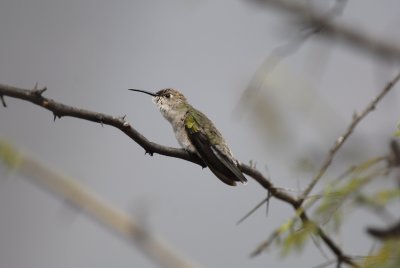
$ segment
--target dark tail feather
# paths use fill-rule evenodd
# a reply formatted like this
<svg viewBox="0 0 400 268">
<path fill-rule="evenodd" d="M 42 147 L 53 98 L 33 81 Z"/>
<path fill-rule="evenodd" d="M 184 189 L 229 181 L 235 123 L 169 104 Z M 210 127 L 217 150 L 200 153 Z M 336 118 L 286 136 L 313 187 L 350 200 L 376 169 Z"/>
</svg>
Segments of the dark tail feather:
<svg viewBox="0 0 400 268">
<path fill-rule="evenodd" d="M 203 160 L 214 174 L 223 182 L 229 185 L 234 186 L 236 185 L 236 182 L 241 182 L 245 184 L 247 180 L 242 173 L 235 163 L 234 163 L 227 157 L 216 148 L 212 145 L 210 143 L 203 133 L 199 132 L 189 134 L 190 139 Z"/>
<path fill-rule="evenodd" d="M 237 185 L 236 180 L 233 180 L 232 177 L 228 177 L 224 174 L 215 169 L 210 166 L 208 166 L 209 168 L 217 178 L 218 178 L 223 182 L 228 185 L 232 186 L 236 186 Z"/>
</svg>

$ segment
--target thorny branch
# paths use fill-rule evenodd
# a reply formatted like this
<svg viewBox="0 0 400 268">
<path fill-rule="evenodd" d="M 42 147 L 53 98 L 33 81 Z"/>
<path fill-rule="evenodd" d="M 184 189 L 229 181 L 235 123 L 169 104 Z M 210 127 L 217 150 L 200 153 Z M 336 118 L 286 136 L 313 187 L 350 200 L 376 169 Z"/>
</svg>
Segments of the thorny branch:
<svg viewBox="0 0 400 268">
<path fill-rule="evenodd" d="M 83 109 L 77 108 L 60 103 L 42 96 L 44 89 L 39 90 L 35 88 L 32 90 L 28 90 L 0 84 L 0 95 L 12 97 L 28 101 L 42 107 L 52 112 L 54 116 L 54 119 L 66 116 L 74 117 L 115 127 L 119 129 L 143 148 L 148 154 L 152 155 L 156 153 L 167 156 L 183 159 L 203 166 L 203 164 L 200 159 L 194 157 L 183 150 L 160 145 L 150 141 L 136 130 L 130 126 L 130 125 L 125 119 L 125 117 L 117 117 L 104 114 Z"/>
<path fill-rule="evenodd" d="M 77 108 L 60 103 L 42 96 L 46 88 L 40 89 L 35 88 L 31 90 L 18 88 L 0 84 L 0 96 L 7 96 L 28 101 L 44 108 L 52 112 L 55 119 L 65 116 L 69 116 L 116 127 L 132 139 L 148 153 L 152 155 L 156 153 L 189 161 L 204 167 L 204 163 L 198 158 L 182 149 L 173 148 L 160 145 L 150 141 L 131 126 L 125 119 L 125 117 L 117 117 L 83 109 Z M 359 122 L 370 112 L 374 109 L 376 105 L 393 87 L 400 78 L 399 73 L 380 93 L 367 107 L 361 114 L 354 117 L 352 122 L 342 138 L 338 141 L 328 155 L 327 159 L 321 170 L 304 193 L 301 198 L 297 198 L 274 186 L 271 181 L 255 168 L 245 164 L 240 164 L 241 170 L 255 180 L 274 197 L 291 205 L 297 211 L 302 210 L 302 204 L 304 199 L 323 175 L 332 161 L 335 154 L 340 148 L 345 140 L 349 137 Z M 332 252 L 336 256 L 338 263 L 345 263 L 357 268 L 357 264 L 339 248 L 333 240 L 318 226 L 316 232 L 325 244 Z M 300 213 L 300 217 L 304 224 L 311 221 L 304 210 Z M 266 246 L 262 244 L 256 249 L 256 254 L 262 252 Z"/>
</svg>

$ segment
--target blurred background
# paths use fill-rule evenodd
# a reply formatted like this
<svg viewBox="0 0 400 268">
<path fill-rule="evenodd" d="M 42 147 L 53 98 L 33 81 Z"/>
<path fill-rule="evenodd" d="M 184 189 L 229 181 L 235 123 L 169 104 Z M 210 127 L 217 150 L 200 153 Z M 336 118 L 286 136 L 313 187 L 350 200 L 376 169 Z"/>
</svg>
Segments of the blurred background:
<svg viewBox="0 0 400 268">
<path fill-rule="evenodd" d="M 290 14 L 255 1 L 201 1 L 197 0 L 97 1 L 3 0 L 0 4 L 0 83 L 31 89 L 37 83 L 48 88 L 44 95 L 66 104 L 118 116 L 126 115 L 132 126 L 153 142 L 174 147 L 178 146 L 171 128 L 147 96 L 130 92 L 127 88 L 138 88 L 152 91 L 171 86 L 182 91 L 191 104 L 209 116 L 224 135 L 236 157 L 245 164 L 251 161 L 277 186 L 290 190 L 294 194 L 308 184 L 336 139 L 344 132 L 354 113 L 361 110 L 394 76 L 397 67 L 394 60 L 383 58 L 339 41 L 312 36 L 305 40 L 301 38 L 305 26 L 296 22 Z M 273 199 L 266 217 L 265 206 L 240 225 L 235 224 L 241 217 L 266 196 L 266 191 L 251 179 L 247 186 L 229 187 L 220 182 L 209 170 L 175 158 L 144 155 L 144 150 L 121 132 L 110 127 L 68 117 L 53 122 L 53 115 L 44 109 L 23 101 L 5 97 L 8 107 L 0 109 L 0 136 L 50 167 L 77 180 L 113 205 L 127 212 L 145 225 L 148 230 L 167 241 L 184 256 L 205 267 L 313 267 L 325 259 L 311 243 L 302 254 L 281 258 L 278 250 L 272 249 L 254 259 L 248 255 L 274 230 L 294 213 L 290 206 Z M 135 248 L 63 201 L 14 174 L 1 171 L 0 194 L 0 267 L 158 267 Z M 340 152 L 319 188 L 353 164 L 387 153 L 389 144 L 400 118 L 399 93 L 394 89 L 361 124 Z M 400 1 L 350 0 L 334 20 L 374 38 L 399 45 Z M 373 242 L 364 232 L 365 223 L 382 224 L 381 220 L 362 211 L 348 217 L 345 230 L 335 239 L 342 248 L 352 254 L 365 255 Z M 337 1 L 309 1 L 322 13 L 330 11 Z"/>
</svg>

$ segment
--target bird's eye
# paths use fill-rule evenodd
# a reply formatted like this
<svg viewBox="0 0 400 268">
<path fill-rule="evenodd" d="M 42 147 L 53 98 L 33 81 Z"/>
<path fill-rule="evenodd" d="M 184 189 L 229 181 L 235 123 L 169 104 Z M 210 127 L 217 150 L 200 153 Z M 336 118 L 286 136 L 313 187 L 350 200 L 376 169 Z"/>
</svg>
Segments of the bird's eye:
<svg viewBox="0 0 400 268">
<path fill-rule="evenodd" d="M 169 99 L 171 96 L 171 94 L 166 94 L 165 97 Z"/>
</svg>

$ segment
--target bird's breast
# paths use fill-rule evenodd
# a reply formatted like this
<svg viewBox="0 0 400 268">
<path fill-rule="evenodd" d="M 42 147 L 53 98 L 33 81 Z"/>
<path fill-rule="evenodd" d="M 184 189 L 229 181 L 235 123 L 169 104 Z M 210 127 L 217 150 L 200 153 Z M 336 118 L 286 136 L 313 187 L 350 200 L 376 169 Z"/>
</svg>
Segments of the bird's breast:
<svg viewBox="0 0 400 268">
<path fill-rule="evenodd" d="M 195 153 L 196 151 L 194 147 L 190 141 L 188 136 L 184 125 L 183 120 L 180 122 L 171 123 L 177 140 L 180 145 L 185 149 L 191 152 Z"/>
</svg>

